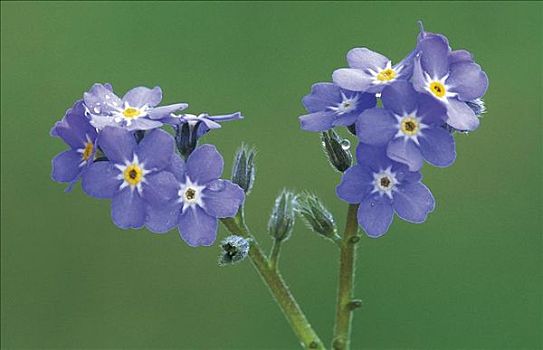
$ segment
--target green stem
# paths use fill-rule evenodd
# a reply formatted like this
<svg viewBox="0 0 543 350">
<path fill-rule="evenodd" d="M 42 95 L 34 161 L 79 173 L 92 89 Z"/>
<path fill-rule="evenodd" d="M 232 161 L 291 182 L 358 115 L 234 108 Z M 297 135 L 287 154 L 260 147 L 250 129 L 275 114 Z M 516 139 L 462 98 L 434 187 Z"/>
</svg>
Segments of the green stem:
<svg viewBox="0 0 543 350">
<path fill-rule="evenodd" d="M 302 345 L 305 349 L 325 349 L 324 345 L 311 326 L 300 307 L 293 296 L 281 275 L 278 271 L 271 268 L 269 260 L 265 255 L 256 240 L 249 231 L 244 222 L 243 214 L 241 209 L 236 218 L 226 218 L 220 220 L 231 233 L 242 236 L 251 240 L 249 252 L 249 256 L 254 266 L 272 294 Z"/>
<path fill-rule="evenodd" d="M 278 269 L 278 261 L 280 253 L 281 245 L 281 241 L 276 239 L 274 239 L 269 258 L 269 264 L 271 269 L 275 271 L 279 270 Z"/>
<path fill-rule="evenodd" d="M 337 350 L 348 350 L 350 347 L 350 339 L 352 315 L 352 311 L 361 305 L 359 300 L 353 300 L 353 285 L 355 274 L 355 269 L 356 247 L 359 240 L 358 231 L 357 215 L 358 205 L 351 204 L 348 209 L 347 220 L 340 248 L 340 262 L 338 284 L 338 292 L 336 310 L 336 317 L 332 347 Z"/>
</svg>

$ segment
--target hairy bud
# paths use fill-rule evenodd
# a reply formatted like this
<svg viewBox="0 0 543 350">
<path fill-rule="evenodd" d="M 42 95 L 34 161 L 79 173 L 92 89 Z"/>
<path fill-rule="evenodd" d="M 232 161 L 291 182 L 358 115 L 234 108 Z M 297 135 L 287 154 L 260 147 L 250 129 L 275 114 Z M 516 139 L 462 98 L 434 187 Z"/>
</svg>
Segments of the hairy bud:
<svg viewBox="0 0 543 350">
<path fill-rule="evenodd" d="M 227 265 L 234 264 L 241 261 L 245 259 L 249 252 L 250 244 L 248 240 L 240 236 L 234 235 L 230 235 L 224 239 L 221 243 L 221 253 L 219 256 L 219 265 L 222 266 Z"/>
<path fill-rule="evenodd" d="M 251 148 L 244 144 L 238 149 L 236 153 L 232 170 L 232 174 L 231 178 L 233 182 L 240 186 L 244 191 L 247 195 L 250 192 L 253 186 L 255 178 L 255 169 L 254 158 L 256 154 L 256 150 L 253 148 Z"/>
<path fill-rule="evenodd" d="M 468 101 L 465 103 L 472 109 L 476 116 L 480 116 L 485 113 L 486 113 L 486 107 L 484 101 L 481 99 L 474 99 L 476 100 Z"/>
<path fill-rule="evenodd" d="M 337 229 L 333 216 L 316 195 L 309 193 L 303 193 L 298 197 L 297 204 L 297 211 L 311 230 L 327 238 L 334 239 L 337 235 Z"/>
<path fill-rule="evenodd" d="M 291 192 L 284 189 L 276 199 L 268 225 L 268 232 L 273 238 L 279 241 L 283 241 L 288 239 L 292 232 L 295 220 L 296 196 Z"/>
<path fill-rule="evenodd" d="M 331 165 L 336 169 L 341 172 L 343 172 L 349 168 L 352 164 L 352 156 L 349 150 L 350 148 L 350 142 L 346 139 L 341 139 L 336 132 L 332 129 L 322 133 L 322 141 L 324 150 L 328 158 Z"/>
</svg>

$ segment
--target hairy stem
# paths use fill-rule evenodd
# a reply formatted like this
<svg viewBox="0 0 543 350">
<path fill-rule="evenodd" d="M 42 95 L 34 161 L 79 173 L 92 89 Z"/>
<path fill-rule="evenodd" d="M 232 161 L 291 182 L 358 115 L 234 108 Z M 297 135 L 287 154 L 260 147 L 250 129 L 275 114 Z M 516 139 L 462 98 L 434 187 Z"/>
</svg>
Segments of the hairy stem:
<svg viewBox="0 0 543 350">
<path fill-rule="evenodd" d="M 338 284 L 338 290 L 336 310 L 336 317 L 332 347 L 337 350 L 348 350 L 350 347 L 350 340 L 352 316 L 352 311 L 361 305 L 360 300 L 353 300 L 353 285 L 355 274 L 355 269 L 356 247 L 359 240 L 358 231 L 357 215 L 358 205 L 351 204 L 348 209 L 347 219 L 345 228 L 340 247 L 340 262 Z"/>
<path fill-rule="evenodd" d="M 271 268 L 269 259 L 265 255 L 256 240 L 249 231 L 244 222 L 243 209 L 241 209 L 236 218 L 225 218 L 220 220 L 231 233 L 242 236 L 251 240 L 249 252 L 249 256 L 254 266 L 272 294 L 302 345 L 306 349 L 325 349 L 324 345 L 311 326 L 300 307 L 296 301 L 278 270 Z"/>
</svg>

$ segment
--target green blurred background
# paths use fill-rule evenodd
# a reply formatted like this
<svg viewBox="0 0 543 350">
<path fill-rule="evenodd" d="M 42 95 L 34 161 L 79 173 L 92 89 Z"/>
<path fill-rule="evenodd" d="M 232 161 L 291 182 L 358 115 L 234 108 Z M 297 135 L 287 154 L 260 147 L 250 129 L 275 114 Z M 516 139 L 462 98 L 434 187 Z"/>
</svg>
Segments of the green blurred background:
<svg viewBox="0 0 543 350">
<path fill-rule="evenodd" d="M 453 47 L 472 50 L 490 78 L 490 88 L 485 98 L 489 111 L 476 133 L 457 137 L 458 160 L 450 169 L 424 168 L 425 181 L 437 198 L 437 209 L 422 226 L 396 220 L 387 234 L 378 240 L 363 238 L 359 255 L 356 295 L 364 300 L 364 308 L 355 315 L 352 344 L 355 349 L 542 348 L 542 299 L 542 8 L 542 3 L 252 3 L 159 3 L 137 2 L 105 3 L 1 3 L 1 176 L 1 329 L 2 348 L 95 348 L 298 349 L 297 340 L 249 262 L 226 268 L 217 267 L 218 247 L 191 249 L 174 233 L 156 236 L 146 231 L 121 231 L 110 222 L 109 203 L 84 196 L 79 187 L 69 194 L 49 179 L 51 158 L 65 148 L 61 141 L 48 136 L 49 128 L 93 82 L 111 82 L 120 95 L 133 86 L 162 86 L 165 103 L 189 102 L 189 112 L 227 113 L 242 110 L 246 120 L 224 124 L 223 129 L 206 136 L 205 142 L 215 143 L 224 155 L 228 174 L 233 153 L 242 140 L 259 148 L 256 188 L 247 201 L 248 222 L 265 248 L 271 244 L 264 231 L 273 200 L 282 187 L 314 190 L 325 200 L 343 227 L 346 205 L 334 197 L 339 176 L 330 169 L 319 146 L 319 135 L 300 131 L 296 117 L 304 112 L 300 100 L 314 82 L 329 80 L 333 69 L 345 66 L 345 53 L 352 47 L 367 46 L 397 61 L 413 48 L 418 29 L 415 21 L 423 19 L 427 30 L 447 34 Z M 338 251 L 298 223 L 293 237 L 284 248 L 281 264 L 284 275 L 317 331 L 328 344 L 333 324 Z"/>
</svg>

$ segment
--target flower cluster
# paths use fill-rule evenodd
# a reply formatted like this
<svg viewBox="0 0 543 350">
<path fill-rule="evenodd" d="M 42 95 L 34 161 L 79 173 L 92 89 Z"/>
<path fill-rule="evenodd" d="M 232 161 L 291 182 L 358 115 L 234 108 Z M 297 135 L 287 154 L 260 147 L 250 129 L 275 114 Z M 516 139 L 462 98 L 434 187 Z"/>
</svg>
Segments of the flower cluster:
<svg viewBox="0 0 543 350">
<path fill-rule="evenodd" d="M 485 94 L 488 84 L 487 76 L 467 50 L 452 50 L 446 37 L 440 34 L 425 32 L 422 25 L 415 49 L 395 65 L 385 56 L 365 48 L 354 48 L 347 53 L 348 68 L 337 69 L 332 75 L 333 83 L 317 83 L 302 101 L 309 114 L 299 117 L 301 128 L 308 131 L 324 132 L 338 126 L 346 126 L 357 136 L 359 143 L 356 153 L 357 164 L 346 170 L 336 192 L 339 198 L 351 204 L 359 204 L 358 223 L 370 237 L 378 237 L 387 232 L 395 212 L 401 219 L 420 224 L 434 208 L 435 202 L 430 190 L 421 182 L 422 176 L 420 172 L 424 162 L 437 167 L 447 167 L 455 161 L 456 156 L 454 136 L 455 131 L 469 132 L 478 128 L 480 115 L 485 110 L 481 98 Z"/>
<path fill-rule="evenodd" d="M 240 113 L 219 116 L 178 114 L 189 106 L 185 102 L 158 107 L 162 99 L 162 92 L 160 88 L 137 87 L 129 91 L 120 99 L 109 84 L 95 84 L 66 113 L 62 120 L 56 123 L 51 131 L 51 135 L 60 138 L 69 146 L 68 150 L 57 155 L 52 162 L 52 179 L 58 182 L 69 183 L 68 190 L 80 179 L 83 191 L 94 198 L 111 199 L 111 214 L 113 222 L 122 229 L 147 227 L 152 232 L 163 233 L 177 227 L 183 240 L 192 246 L 210 245 L 215 241 L 218 218 L 233 217 L 244 200 L 244 191 L 237 185 L 228 180 L 219 179 L 223 172 L 223 158 L 214 146 L 209 144 L 198 146 L 198 139 L 212 129 L 220 128 L 219 122 L 243 118 Z M 160 128 L 168 124 L 173 130 L 175 137 Z M 189 150 L 184 146 L 191 144 Z"/>
</svg>

